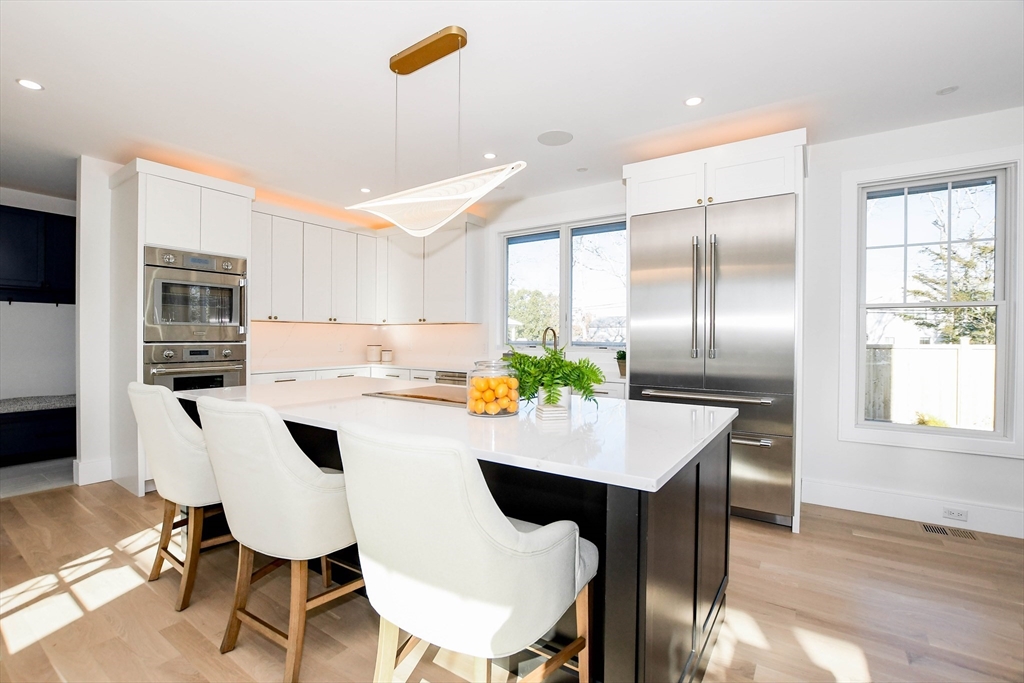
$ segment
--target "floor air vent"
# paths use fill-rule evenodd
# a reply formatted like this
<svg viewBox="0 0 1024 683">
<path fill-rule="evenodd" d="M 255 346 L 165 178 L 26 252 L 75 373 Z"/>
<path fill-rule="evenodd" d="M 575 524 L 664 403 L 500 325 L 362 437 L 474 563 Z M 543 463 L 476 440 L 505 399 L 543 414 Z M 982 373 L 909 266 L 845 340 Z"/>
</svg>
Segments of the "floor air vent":
<svg viewBox="0 0 1024 683">
<path fill-rule="evenodd" d="M 948 528 L 940 526 L 928 524 L 921 524 L 925 532 L 935 534 L 946 536 L 952 536 L 964 539 L 973 540 L 977 540 L 977 538 L 972 532 L 955 528 Z"/>
</svg>

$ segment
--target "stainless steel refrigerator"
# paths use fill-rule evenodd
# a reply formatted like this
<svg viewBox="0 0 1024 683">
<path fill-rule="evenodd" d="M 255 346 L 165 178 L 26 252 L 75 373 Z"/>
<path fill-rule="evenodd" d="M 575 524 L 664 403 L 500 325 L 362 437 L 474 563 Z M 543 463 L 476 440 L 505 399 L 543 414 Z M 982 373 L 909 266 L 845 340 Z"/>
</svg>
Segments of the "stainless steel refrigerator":
<svg viewBox="0 0 1024 683">
<path fill-rule="evenodd" d="M 635 216 L 630 219 L 630 398 L 735 407 L 739 410 L 731 441 L 731 502 L 733 514 L 791 526 L 793 517 L 794 447 L 795 227 L 796 198 L 792 193 L 770 197 Z"/>
</svg>

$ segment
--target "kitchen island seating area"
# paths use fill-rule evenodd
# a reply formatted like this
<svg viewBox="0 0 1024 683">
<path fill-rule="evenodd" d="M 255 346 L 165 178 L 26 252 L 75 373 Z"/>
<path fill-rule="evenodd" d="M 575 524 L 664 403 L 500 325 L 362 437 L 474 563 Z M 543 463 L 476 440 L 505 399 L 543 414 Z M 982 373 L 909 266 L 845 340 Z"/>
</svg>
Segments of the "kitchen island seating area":
<svg viewBox="0 0 1024 683">
<path fill-rule="evenodd" d="M 395 435 L 382 429 L 343 423 L 338 432 L 349 488 L 348 498 L 369 602 L 381 617 L 374 683 L 391 683 L 395 667 L 400 629 L 436 646 L 475 657 L 475 680 L 491 681 L 490 659 L 508 657 L 531 647 L 553 629 L 561 616 L 576 603 L 576 638 L 522 680 L 527 683 L 541 680 L 577 656 L 580 683 L 589 683 L 589 585 L 598 570 L 598 549 L 581 535 L 575 522 L 559 521 L 542 526 L 504 516 L 494 501 L 477 461 L 465 445 L 451 438 Z"/>
<path fill-rule="evenodd" d="M 165 501 L 158 548 L 149 576 L 149 581 L 158 580 L 165 560 L 182 575 L 175 607 L 178 612 L 187 608 L 190 602 L 202 549 L 234 541 L 229 533 L 202 541 L 205 516 L 219 513 L 220 494 L 207 452 L 203 432 L 191 419 L 166 387 L 131 382 L 128 388 L 129 397 L 157 491 Z M 188 524 L 184 558 L 180 560 L 169 551 L 169 544 L 173 530 Z M 180 506 L 187 507 L 187 518 L 175 521 Z"/>
</svg>

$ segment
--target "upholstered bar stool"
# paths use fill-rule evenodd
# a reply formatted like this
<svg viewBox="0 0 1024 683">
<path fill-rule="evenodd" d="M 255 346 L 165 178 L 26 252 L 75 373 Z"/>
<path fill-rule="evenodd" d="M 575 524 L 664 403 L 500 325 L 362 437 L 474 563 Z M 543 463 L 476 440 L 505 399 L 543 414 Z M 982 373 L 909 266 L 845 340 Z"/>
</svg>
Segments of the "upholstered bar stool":
<svg viewBox="0 0 1024 683">
<path fill-rule="evenodd" d="M 490 659 L 509 656 L 534 646 L 575 602 L 578 638 L 521 680 L 540 681 L 577 656 L 580 681 L 589 681 L 589 584 L 598 568 L 598 550 L 592 543 L 579 537 L 577 524 L 563 520 L 542 527 L 503 516 L 490 494 L 477 461 L 460 442 L 440 438 L 395 436 L 378 429 L 348 424 L 339 427 L 339 439 L 348 488 L 348 500 L 369 601 L 381 618 L 374 682 L 390 683 L 396 663 L 399 629 L 437 646 L 476 657 L 475 679 L 490 682 Z"/>
<path fill-rule="evenodd" d="M 175 610 L 181 611 L 189 605 L 195 581 L 201 549 L 233 541 L 232 535 L 226 534 L 202 541 L 204 517 L 220 512 L 220 495 L 207 453 L 202 430 L 196 425 L 167 388 L 132 382 L 127 389 L 138 426 L 150 471 L 158 492 L 164 500 L 163 518 L 157 553 L 149 577 L 150 582 L 159 578 L 164 560 L 182 574 Z M 172 531 L 187 524 L 187 540 L 184 560 L 180 560 L 168 550 Z M 187 519 L 175 521 L 180 506 L 187 506 Z"/>
<path fill-rule="evenodd" d="M 234 602 L 221 647 L 222 654 L 234 649 L 242 623 L 286 649 L 285 682 L 296 681 L 300 670 L 307 611 L 350 593 L 364 585 L 360 578 L 309 598 L 308 593 L 308 560 L 321 558 L 328 583 L 325 556 L 355 543 L 346 496 L 346 475 L 338 471 L 319 468 L 299 449 L 280 416 L 268 406 L 200 397 L 197 403 L 210 458 L 218 481 L 228 522 L 240 548 Z M 251 585 L 284 563 L 291 563 L 291 585 L 288 633 L 281 631 L 246 610 Z M 254 551 L 277 559 L 253 572 Z"/>
</svg>

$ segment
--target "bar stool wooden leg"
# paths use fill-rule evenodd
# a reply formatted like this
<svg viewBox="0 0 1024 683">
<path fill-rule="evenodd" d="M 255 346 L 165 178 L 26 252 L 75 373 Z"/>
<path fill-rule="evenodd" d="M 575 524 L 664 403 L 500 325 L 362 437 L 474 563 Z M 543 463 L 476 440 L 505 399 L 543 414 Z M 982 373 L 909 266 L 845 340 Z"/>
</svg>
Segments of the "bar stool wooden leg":
<svg viewBox="0 0 1024 683">
<path fill-rule="evenodd" d="M 239 633 L 241 622 L 238 616 L 238 612 L 246 608 L 250 590 L 253 572 L 254 552 L 253 550 L 239 543 L 239 555 L 235 589 L 234 602 L 220 649 L 221 654 L 234 650 Z"/>
<path fill-rule="evenodd" d="M 180 611 L 188 607 L 195 581 L 197 567 L 201 549 L 204 512 L 202 507 L 188 507 L 188 536 L 183 565 L 182 579 L 180 584 L 176 610 Z"/>
<path fill-rule="evenodd" d="M 284 683 L 293 683 L 298 680 L 298 676 L 301 663 L 305 631 L 308 588 L 308 562 L 304 560 L 291 560 L 291 591 L 289 625 L 287 637 L 287 648 Z"/>
<path fill-rule="evenodd" d="M 374 683 L 391 683 L 393 678 L 397 656 L 399 628 L 381 616 L 375 670 L 373 679 Z"/>
<path fill-rule="evenodd" d="M 177 512 L 177 505 L 171 501 L 164 500 L 163 520 L 160 533 L 160 538 L 153 564 L 148 580 L 153 581 L 159 578 L 161 571 L 164 559 L 163 555 L 161 551 L 167 551 L 173 529 L 174 518 Z"/>
<path fill-rule="evenodd" d="M 489 658 L 476 657 L 474 663 L 474 668 L 473 679 L 474 683 L 491 683 L 491 663 Z"/>
<path fill-rule="evenodd" d="M 576 600 L 576 616 L 577 636 L 585 639 L 584 648 L 578 653 L 579 677 L 580 683 L 589 683 L 590 679 L 589 662 L 589 636 L 590 614 L 590 583 L 583 587 Z"/>
<path fill-rule="evenodd" d="M 327 556 L 321 556 L 321 571 L 324 588 L 329 588 L 332 581 L 331 574 L 331 566 Z"/>
</svg>

